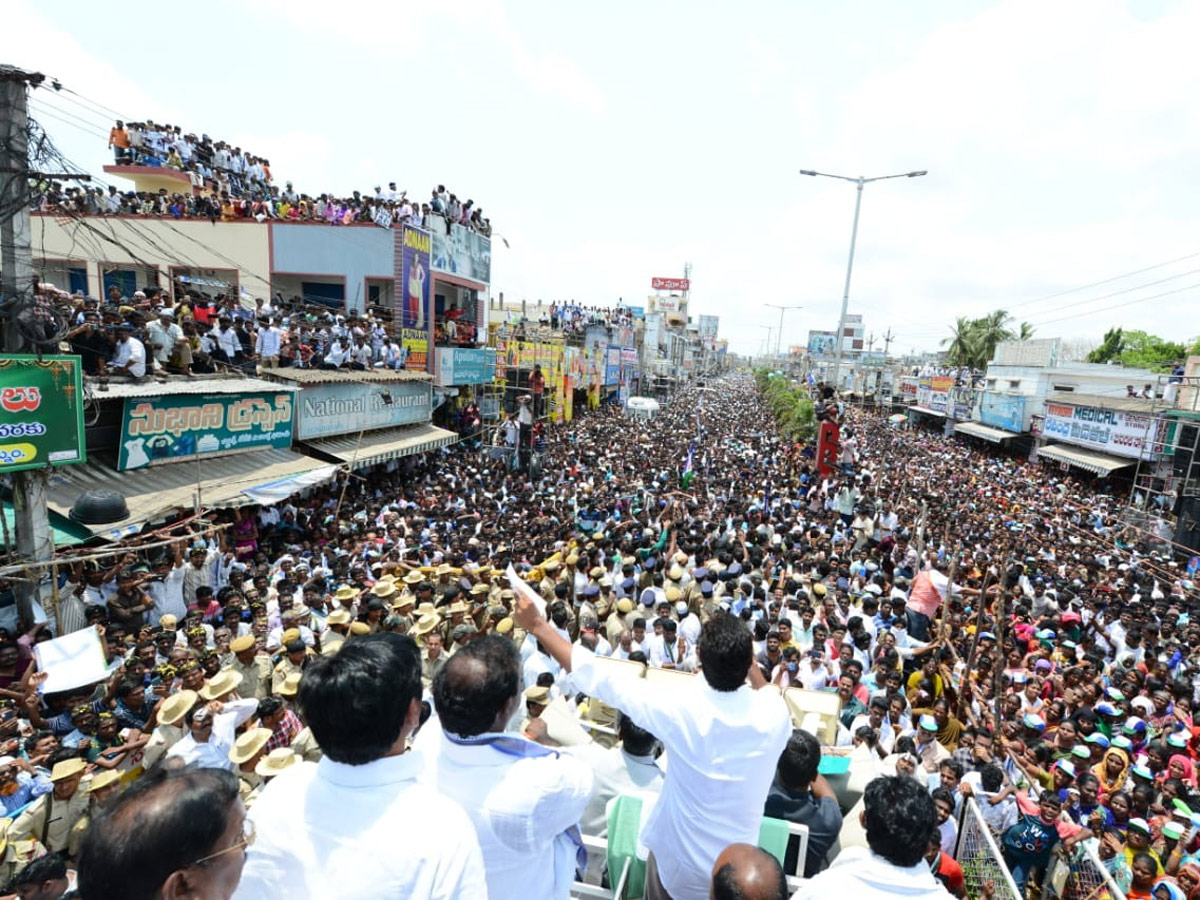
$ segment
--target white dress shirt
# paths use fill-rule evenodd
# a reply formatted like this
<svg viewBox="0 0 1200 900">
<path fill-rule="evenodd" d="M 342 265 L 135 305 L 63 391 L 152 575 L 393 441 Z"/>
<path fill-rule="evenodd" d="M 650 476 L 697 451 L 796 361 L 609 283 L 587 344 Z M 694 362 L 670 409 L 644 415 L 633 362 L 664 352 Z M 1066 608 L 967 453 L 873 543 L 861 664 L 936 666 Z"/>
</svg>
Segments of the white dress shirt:
<svg viewBox="0 0 1200 900">
<path fill-rule="evenodd" d="M 483 856 L 488 892 L 490 898 L 520 898 L 524 900 L 567 900 L 574 871 L 574 852 L 559 836 L 577 823 L 592 793 L 593 770 L 577 758 L 564 753 L 537 757 L 517 757 L 488 745 L 467 746 L 451 742 L 433 718 L 420 730 L 420 747 L 431 759 L 421 778 L 464 807 L 474 826 Z M 561 874 L 565 868 L 570 874 L 556 880 L 556 865 Z"/>
<path fill-rule="evenodd" d="M 281 333 L 278 327 L 270 326 L 259 330 L 256 342 L 256 354 L 263 358 L 276 357 L 280 356 L 281 342 Z"/>
<path fill-rule="evenodd" d="M 575 687 L 624 712 L 663 743 L 671 759 L 661 796 L 642 831 L 644 844 L 654 853 L 661 883 L 674 900 L 708 900 L 711 870 L 718 855 L 731 843 L 742 842 L 757 845 L 765 801 L 779 757 L 792 733 L 791 719 L 781 694 L 769 689 L 755 691 L 746 683 L 733 692 L 717 692 L 699 675 L 690 686 L 652 684 L 621 667 L 614 671 L 593 664 L 594 655 L 576 647 L 572 654 L 572 676 Z"/>
<path fill-rule="evenodd" d="M 140 378 L 144 376 L 146 371 L 146 356 L 144 346 L 137 338 L 130 337 L 123 341 L 118 341 L 116 345 L 116 352 L 110 366 L 115 369 L 129 365 L 128 373 L 132 376 Z"/>
<path fill-rule="evenodd" d="M 354 767 L 325 758 L 318 763 L 298 763 L 266 785 L 249 812 L 258 835 L 248 854 L 235 900 L 266 900 L 283 896 L 317 898 L 405 898 L 409 900 L 452 900 L 456 898 L 487 898 L 482 857 L 470 820 L 460 806 L 417 779 L 425 764 L 419 753 L 411 752 Z"/>
<path fill-rule="evenodd" d="M 180 757 L 186 765 L 208 768 L 219 768 L 232 771 L 235 765 L 228 757 L 234 742 L 236 729 L 254 715 L 257 709 L 258 700 L 252 698 L 225 702 L 221 712 L 214 716 L 209 741 L 197 743 L 190 731 L 171 747 L 167 754 L 167 758 Z"/>
<path fill-rule="evenodd" d="M 815 900 L 833 897 L 852 898 L 856 900 L 870 900 L 903 897 L 907 900 L 948 900 L 951 896 L 936 879 L 923 859 L 916 866 L 905 868 L 894 865 L 863 846 L 844 848 L 829 868 L 808 880 L 792 896 L 791 900 Z"/>
</svg>

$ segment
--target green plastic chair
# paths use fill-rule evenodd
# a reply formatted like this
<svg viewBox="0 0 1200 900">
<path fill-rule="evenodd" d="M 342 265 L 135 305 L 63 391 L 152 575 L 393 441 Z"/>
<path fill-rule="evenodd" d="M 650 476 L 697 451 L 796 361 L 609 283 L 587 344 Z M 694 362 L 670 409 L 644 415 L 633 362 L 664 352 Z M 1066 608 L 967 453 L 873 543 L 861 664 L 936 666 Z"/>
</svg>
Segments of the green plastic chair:
<svg viewBox="0 0 1200 900">
<path fill-rule="evenodd" d="M 641 824 L 642 802 L 641 797 L 622 795 L 615 799 L 609 811 L 607 822 L 608 828 L 607 860 L 609 875 L 614 885 L 628 862 L 630 870 L 626 885 L 625 896 L 631 898 L 643 898 L 645 887 L 646 863 L 637 856 L 638 838 Z"/>
</svg>

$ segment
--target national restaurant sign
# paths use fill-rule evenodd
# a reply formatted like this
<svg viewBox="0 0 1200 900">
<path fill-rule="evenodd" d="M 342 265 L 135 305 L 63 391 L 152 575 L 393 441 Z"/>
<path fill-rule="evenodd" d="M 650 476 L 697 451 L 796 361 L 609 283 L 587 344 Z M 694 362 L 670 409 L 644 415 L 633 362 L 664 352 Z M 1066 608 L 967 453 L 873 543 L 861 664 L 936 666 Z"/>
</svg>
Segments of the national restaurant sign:
<svg viewBox="0 0 1200 900">
<path fill-rule="evenodd" d="M 1156 455 L 1154 448 L 1161 445 L 1161 431 L 1164 425 L 1162 420 L 1145 414 L 1097 407 L 1056 402 L 1046 402 L 1042 436 L 1066 443 L 1098 450 L 1112 455 L 1152 460 Z"/>
</svg>

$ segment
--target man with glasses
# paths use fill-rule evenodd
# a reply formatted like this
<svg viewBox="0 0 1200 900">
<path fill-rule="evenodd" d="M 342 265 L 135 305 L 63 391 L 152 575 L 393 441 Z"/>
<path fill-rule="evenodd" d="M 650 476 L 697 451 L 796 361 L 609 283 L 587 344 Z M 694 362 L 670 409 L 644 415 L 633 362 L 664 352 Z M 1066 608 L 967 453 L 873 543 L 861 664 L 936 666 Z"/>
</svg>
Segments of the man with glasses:
<svg viewBox="0 0 1200 900">
<path fill-rule="evenodd" d="M 141 778 L 100 813 L 85 834 L 79 854 L 78 882 L 81 896 L 100 898 L 177 897 L 203 897 L 207 900 L 229 900 L 237 888 L 245 861 L 245 851 L 254 841 L 254 830 L 238 795 L 238 781 L 232 773 L 211 768 L 180 770 L 158 768 Z"/>
</svg>

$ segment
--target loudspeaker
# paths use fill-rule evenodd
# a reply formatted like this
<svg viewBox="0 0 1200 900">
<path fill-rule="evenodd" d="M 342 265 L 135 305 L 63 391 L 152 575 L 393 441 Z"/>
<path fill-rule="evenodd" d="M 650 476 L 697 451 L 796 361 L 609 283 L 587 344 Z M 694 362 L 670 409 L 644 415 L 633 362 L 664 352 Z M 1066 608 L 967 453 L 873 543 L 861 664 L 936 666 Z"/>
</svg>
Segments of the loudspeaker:
<svg viewBox="0 0 1200 900">
<path fill-rule="evenodd" d="M 1180 546 L 1176 548 L 1177 552 L 1183 553 L 1182 548 L 1187 547 L 1191 555 L 1200 555 L 1200 497 L 1193 496 L 1181 498 L 1177 523 L 1174 539 L 1175 543 Z"/>
<path fill-rule="evenodd" d="M 1197 451 L 1197 445 L 1200 440 L 1200 425 L 1180 423 L 1179 427 L 1177 444 L 1173 458 L 1173 471 L 1176 476 L 1188 477 L 1188 472 Z"/>
</svg>

